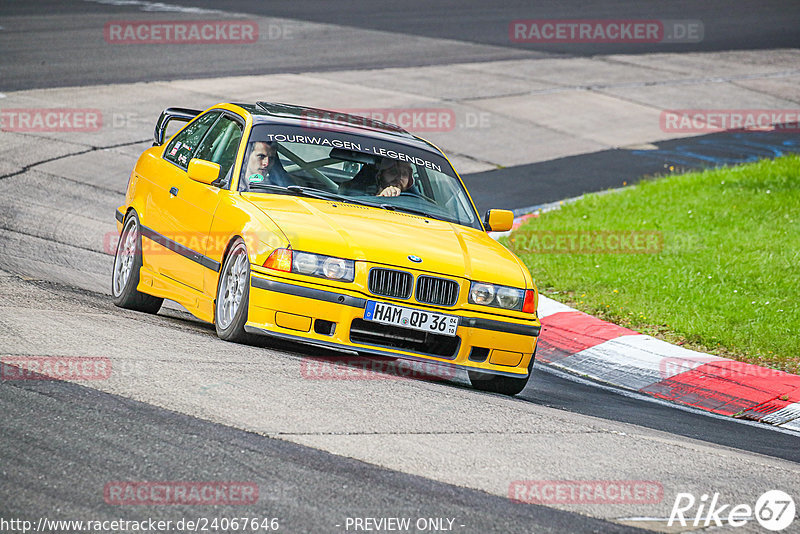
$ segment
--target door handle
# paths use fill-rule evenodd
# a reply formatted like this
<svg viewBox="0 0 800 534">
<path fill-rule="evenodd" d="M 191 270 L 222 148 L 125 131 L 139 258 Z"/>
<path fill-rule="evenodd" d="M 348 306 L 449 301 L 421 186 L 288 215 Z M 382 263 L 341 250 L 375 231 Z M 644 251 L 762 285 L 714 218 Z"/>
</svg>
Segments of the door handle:
<svg viewBox="0 0 800 534">
<path fill-rule="evenodd" d="M 173 186 L 170 190 L 170 195 L 174 197 L 175 196 L 177 196 L 179 191 L 178 188 Z"/>
</svg>

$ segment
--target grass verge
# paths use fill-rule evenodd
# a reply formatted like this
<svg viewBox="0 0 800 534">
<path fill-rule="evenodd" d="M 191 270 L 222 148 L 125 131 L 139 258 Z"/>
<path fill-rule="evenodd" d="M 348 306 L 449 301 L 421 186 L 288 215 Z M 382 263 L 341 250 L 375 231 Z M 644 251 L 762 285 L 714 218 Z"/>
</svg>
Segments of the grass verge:
<svg viewBox="0 0 800 534">
<path fill-rule="evenodd" d="M 529 220 L 503 241 L 527 264 L 541 293 L 598 317 L 700 351 L 796 373 L 800 373 L 800 156 L 793 155 L 771 160 L 649 180 L 622 190 L 590 195 Z"/>
</svg>

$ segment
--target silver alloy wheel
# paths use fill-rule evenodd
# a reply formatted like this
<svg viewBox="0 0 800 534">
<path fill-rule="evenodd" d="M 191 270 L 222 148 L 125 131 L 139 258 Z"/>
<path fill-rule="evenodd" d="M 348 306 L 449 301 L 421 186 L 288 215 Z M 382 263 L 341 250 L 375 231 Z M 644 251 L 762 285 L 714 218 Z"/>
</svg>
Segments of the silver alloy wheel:
<svg viewBox="0 0 800 534">
<path fill-rule="evenodd" d="M 125 288 L 132 273 L 137 246 L 138 229 L 136 219 L 132 217 L 128 219 L 123 231 L 117 249 L 115 259 L 113 275 L 113 291 L 115 297 L 119 296 Z"/>
<path fill-rule="evenodd" d="M 244 291 L 249 282 L 248 277 L 249 268 L 247 255 L 243 245 L 238 245 L 231 252 L 231 258 L 227 262 L 222 277 L 217 305 L 217 324 L 223 330 L 229 327 L 233 321 L 241 303 Z"/>
</svg>

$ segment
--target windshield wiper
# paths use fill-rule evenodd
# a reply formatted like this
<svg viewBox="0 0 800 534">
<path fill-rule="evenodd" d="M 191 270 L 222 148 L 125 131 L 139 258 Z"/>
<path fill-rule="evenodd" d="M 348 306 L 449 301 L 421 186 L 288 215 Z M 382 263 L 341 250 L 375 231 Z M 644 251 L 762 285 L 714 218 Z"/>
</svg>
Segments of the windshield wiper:
<svg viewBox="0 0 800 534">
<path fill-rule="evenodd" d="M 425 211 L 407 207 L 389 204 L 379 204 L 381 208 L 391 211 L 397 211 L 406 212 L 417 215 L 447 222 L 456 222 L 447 218 L 440 216 L 433 215 Z"/>
<path fill-rule="evenodd" d="M 268 189 L 273 191 L 280 192 L 285 192 L 286 188 L 285 187 L 272 184 L 268 184 L 259 182 L 249 183 L 249 188 L 253 189 L 254 188 Z"/>
<path fill-rule="evenodd" d="M 352 199 L 348 197 L 327 191 L 319 189 L 295 185 L 291 185 L 284 188 L 293 193 L 313 198 L 325 200 L 339 201 L 345 203 L 349 203 L 366 206 L 374 206 L 373 204 L 367 203 Z"/>
<path fill-rule="evenodd" d="M 370 204 L 360 202 L 338 194 L 319 189 L 295 185 L 281 186 L 270 184 L 260 183 L 251 183 L 249 187 L 264 189 L 281 193 L 288 193 L 296 195 L 325 200 L 339 201 L 347 203 L 351 203 L 368 206 L 373 206 Z"/>
</svg>

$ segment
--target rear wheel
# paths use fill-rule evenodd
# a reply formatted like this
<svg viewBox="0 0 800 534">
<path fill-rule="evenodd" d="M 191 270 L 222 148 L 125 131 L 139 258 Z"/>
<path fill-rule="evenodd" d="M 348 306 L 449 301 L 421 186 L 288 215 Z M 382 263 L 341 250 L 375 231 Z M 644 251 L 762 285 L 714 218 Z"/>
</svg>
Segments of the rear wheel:
<svg viewBox="0 0 800 534">
<path fill-rule="evenodd" d="M 494 375 L 478 371 L 468 370 L 470 382 L 475 389 L 490 392 L 513 396 L 521 392 L 527 384 L 531 376 L 535 357 L 535 349 L 528 366 L 528 377 L 522 378 L 517 378 L 506 376 Z"/>
<path fill-rule="evenodd" d="M 218 285 L 215 308 L 215 325 L 218 336 L 223 340 L 235 342 L 245 342 L 249 337 L 244 329 L 248 313 L 250 274 L 249 260 L 246 247 L 243 241 L 237 237 L 223 263 Z"/>
<path fill-rule="evenodd" d="M 112 294 L 114 304 L 119 307 L 150 313 L 157 313 L 163 303 L 163 299 L 137 291 L 142 263 L 141 227 L 136 213 L 132 210 L 126 217 L 116 250 L 112 276 Z"/>
</svg>

